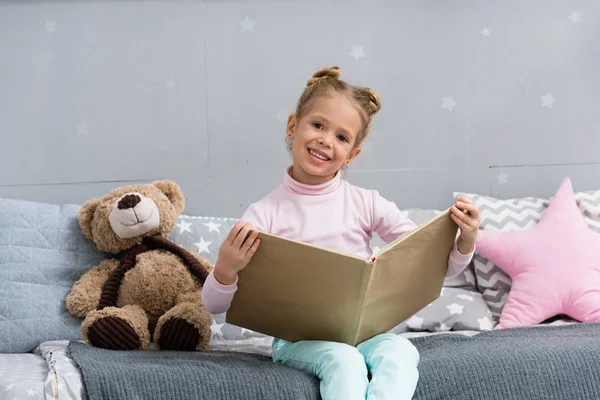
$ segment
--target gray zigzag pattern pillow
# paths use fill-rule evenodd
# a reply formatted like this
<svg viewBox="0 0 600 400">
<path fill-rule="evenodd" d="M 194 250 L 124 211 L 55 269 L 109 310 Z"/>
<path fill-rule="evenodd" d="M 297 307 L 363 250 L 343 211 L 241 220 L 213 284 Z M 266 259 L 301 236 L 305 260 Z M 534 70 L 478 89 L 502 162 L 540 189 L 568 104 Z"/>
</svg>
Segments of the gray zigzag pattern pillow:
<svg viewBox="0 0 600 400">
<path fill-rule="evenodd" d="M 505 232 L 510 231 L 528 230 L 538 223 L 549 204 L 553 198 L 525 197 L 519 198 L 503 199 L 475 194 L 466 194 L 474 200 L 480 209 L 481 219 L 480 229 L 484 230 Z M 497 266 L 476 252 L 473 263 L 477 285 L 493 315 L 496 323 L 499 318 L 510 290 L 512 282 L 509 276 Z M 600 190 L 595 191 L 584 191 L 575 193 L 576 202 L 590 228 L 600 233 Z"/>
</svg>

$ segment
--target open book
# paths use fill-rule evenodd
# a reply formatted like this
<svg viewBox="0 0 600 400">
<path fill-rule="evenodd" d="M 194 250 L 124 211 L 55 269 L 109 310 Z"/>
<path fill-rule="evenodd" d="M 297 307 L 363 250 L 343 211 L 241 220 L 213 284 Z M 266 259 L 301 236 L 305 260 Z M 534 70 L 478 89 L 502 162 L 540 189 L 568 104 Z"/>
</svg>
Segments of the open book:
<svg viewBox="0 0 600 400">
<path fill-rule="evenodd" d="M 293 342 L 301 340 L 324 340 L 346 343 L 354 346 L 376 335 L 390 330 L 439 297 L 447 271 L 449 256 L 456 238 L 458 228 L 448 209 L 432 219 L 387 245 L 372 258 L 366 260 L 356 256 L 314 246 L 263 233 L 259 234 L 261 244 L 248 265 L 239 273 L 238 288 L 226 317 L 226 322 L 254 331 Z"/>
</svg>

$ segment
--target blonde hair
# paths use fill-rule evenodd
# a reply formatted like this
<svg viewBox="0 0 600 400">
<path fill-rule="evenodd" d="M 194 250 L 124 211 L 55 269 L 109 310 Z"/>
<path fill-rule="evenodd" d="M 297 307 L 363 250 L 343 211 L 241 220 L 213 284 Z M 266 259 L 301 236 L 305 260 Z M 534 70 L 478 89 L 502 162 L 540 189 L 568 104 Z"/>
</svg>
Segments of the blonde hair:
<svg viewBox="0 0 600 400">
<path fill-rule="evenodd" d="M 317 98 L 325 97 L 331 93 L 336 92 L 345 95 L 356 104 L 362 121 L 362 128 L 358 135 L 355 145 L 355 147 L 361 144 L 367 136 L 371 128 L 373 116 L 381 109 L 381 103 L 379 97 L 369 88 L 352 85 L 340 79 L 341 69 L 337 66 L 318 69 L 307 82 L 306 86 L 297 103 L 295 114 L 297 119 L 301 118 L 309 111 L 312 104 Z M 288 149 L 291 149 L 291 143 L 288 139 Z"/>
</svg>

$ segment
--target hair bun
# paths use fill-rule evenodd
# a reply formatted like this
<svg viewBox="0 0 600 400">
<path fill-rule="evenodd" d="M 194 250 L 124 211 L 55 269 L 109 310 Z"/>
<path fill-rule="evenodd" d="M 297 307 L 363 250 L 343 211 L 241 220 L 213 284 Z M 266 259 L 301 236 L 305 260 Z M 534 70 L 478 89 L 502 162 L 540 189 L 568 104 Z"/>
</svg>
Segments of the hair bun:
<svg viewBox="0 0 600 400">
<path fill-rule="evenodd" d="M 312 76 L 308 81 L 307 86 L 314 84 L 315 82 L 329 78 L 335 79 L 336 80 L 340 78 L 341 72 L 340 68 L 336 66 L 322 68 L 315 72 Z"/>
<path fill-rule="evenodd" d="M 381 102 L 379 98 L 372 89 L 368 88 L 366 88 L 366 92 L 369 96 L 369 106 L 371 109 L 371 114 L 376 114 L 381 108 Z"/>
</svg>

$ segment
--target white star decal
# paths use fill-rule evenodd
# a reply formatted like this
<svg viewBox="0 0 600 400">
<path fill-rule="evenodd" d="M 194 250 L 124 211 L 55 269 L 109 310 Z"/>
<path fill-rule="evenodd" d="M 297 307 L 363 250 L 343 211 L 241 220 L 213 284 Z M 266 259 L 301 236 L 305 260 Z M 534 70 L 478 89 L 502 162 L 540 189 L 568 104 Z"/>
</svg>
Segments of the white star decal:
<svg viewBox="0 0 600 400">
<path fill-rule="evenodd" d="M 6 391 L 9 391 L 14 389 L 15 387 L 15 385 L 11 383 L 12 384 L 10 384 L 6 386 Z"/>
<path fill-rule="evenodd" d="M 83 121 L 76 125 L 76 131 L 78 136 L 81 135 L 86 135 L 86 137 L 89 133 L 90 127 L 86 122 Z"/>
<path fill-rule="evenodd" d="M 498 180 L 499 184 L 506 184 L 508 181 L 508 174 L 504 173 L 506 172 L 501 172 L 497 177 L 497 182 Z"/>
<path fill-rule="evenodd" d="M 353 49 L 352 50 L 349 54 L 353 56 L 357 62 L 360 58 L 366 57 L 365 56 L 364 51 L 362 46 L 353 45 Z"/>
<path fill-rule="evenodd" d="M 443 100 L 443 103 L 441 107 L 442 108 L 448 109 L 451 112 L 455 105 L 457 104 L 453 98 L 453 96 L 448 96 L 450 97 L 445 97 L 441 100 Z"/>
<path fill-rule="evenodd" d="M 581 22 L 582 18 L 582 14 L 574 11 L 569 17 L 571 20 L 573 24 L 580 22 Z"/>
<path fill-rule="evenodd" d="M 412 316 L 407 322 L 408 327 L 409 327 L 412 329 L 420 329 L 422 328 L 422 324 L 424 321 L 424 319 L 416 316 Z"/>
<path fill-rule="evenodd" d="M 487 317 L 482 318 L 478 319 L 477 319 L 479 326 L 481 330 L 491 330 L 493 327 L 492 321 Z"/>
<path fill-rule="evenodd" d="M 192 233 L 190 228 L 192 224 L 188 222 L 182 221 L 180 223 L 176 225 L 180 230 L 179 232 L 180 234 L 186 231 Z"/>
<path fill-rule="evenodd" d="M 28 391 L 27 389 L 28 397 L 35 397 L 37 393 L 33 389 L 29 389 Z"/>
<path fill-rule="evenodd" d="M 219 226 L 220 228 L 220 224 L 217 224 L 211 221 L 211 222 L 203 224 L 209 228 L 209 233 L 213 231 L 220 233 Z"/>
<path fill-rule="evenodd" d="M 279 109 L 276 115 L 276 118 L 282 123 L 286 123 L 290 114 L 289 112 L 283 109 Z"/>
<path fill-rule="evenodd" d="M 253 33 L 254 29 L 255 21 L 250 20 L 248 16 L 246 16 L 246 18 L 244 20 L 240 21 L 240 24 L 243 32 L 250 31 L 252 31 Z"/>
<path fill-rule="evenodd" d="M 224 325 L 225 324 L 219 324 L 213 319 L 211 326 L 212 335 L 217 335 L 217 334 L 222 336 L 223 335 L 222 330 L 221 330 Z"/>
<path fill-rule="evenodd" d="M 210 254 L 210 251 L 208 247 L 212 242 L 208 242 L 203 239 L 203 237 L 201 237 L 199 242 L 194 243 L 194 245 L 198 247 L 198 252 L 200 253 L 205 252 L 209 254 Z"/>
<path fill-rule="evenodd" d="M 48 34 L 51 34 L 56 31 L 56 22 L 47 21 L 44 28 Z"/>
<path fill-rule="evenodd" d="M 464 306 L 454 303 L 446 307 L 449 309 L 450 313 L 454 315 L 458 314 L 462 314 L 464 309 Z"/>
<path fill-rule="evenodd" d="M 460 294 L 456 296 L 458 297 L 458 298 L 469 301 L 473 302 L 474 300 L 475 299 L 471 296 L 463 294 Z"/>
<path fill-rule="evenodd" d="M 164 86 L 165 90 L 168 90 L 173 91 L 175 88 L 176 84 L 172 78 L 168 78 L 170 79 L 164 82 Z"/>
<path fill-rule="evenodd" d="M 542 102 L 541 106 L 544 107 L 552 108 L 552 106 L 556 99 L 554 98 L 550 92 L 549 92 L 545 95 L 541 96 Z"/>
<path fill-rule="evenodd" d="M 489 28 L 485 27 L 487 28 L 484 28 L 481 32 L 482 35 L 487 37 L 490 36 L 491 32 Z"/>
</svg>

